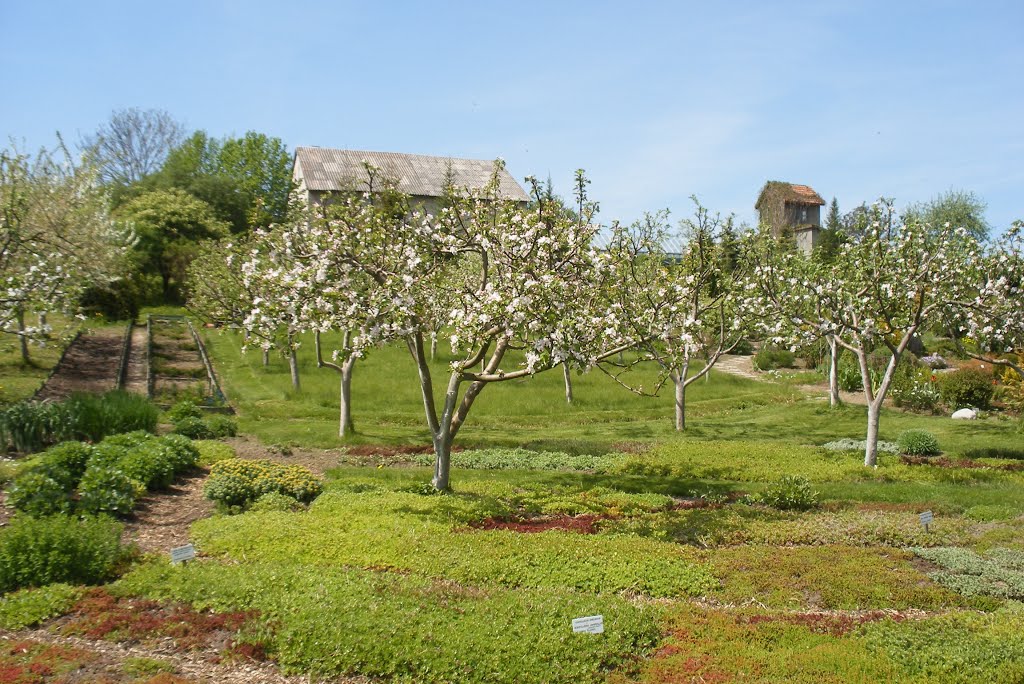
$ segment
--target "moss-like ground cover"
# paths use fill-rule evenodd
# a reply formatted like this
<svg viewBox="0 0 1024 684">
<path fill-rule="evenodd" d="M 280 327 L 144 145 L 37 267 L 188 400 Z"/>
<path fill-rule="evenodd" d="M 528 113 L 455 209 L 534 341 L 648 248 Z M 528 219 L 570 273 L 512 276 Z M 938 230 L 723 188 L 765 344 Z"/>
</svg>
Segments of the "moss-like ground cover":
<svg viewBox="0 0 1024 684">
<path fill-rule="evenodd" d="M 690 427 L 684 437 L 671 433 L 671 402 L 633 397 L 596 375 L 577 377 L 575 405 L 564 404 L 559 373 L 486 389 L 459 441 L 487 448 L 457 453 L 449 495 L 430 493 L 428 459 L 392 459 L 398 467 L 340 467 L 326 474 L 324 492 L 308 509 L 252 511 L 200 521 L 191 531 L 203 558 L 182 568 L 160 558 L 141 563 L 107 589 L 112 595 L 191 604 L 195 609 L 252 616 L 234 639 L 247 652 L 264 653 L 290 674 L 359 675 L 399 682 L 1024 682 L 1024 611 L 1019 600 L 1024 544 L 1024 474 L 1013 467 L 1024 457 L 1015 421 L 990 418 L 970 423 L 890 411 L 882 416 L 882 438 L 892 440 L 905 429 L 927 429 L 936 435 L 946 459 L 911 463 L 883 454 L 878 469 L 863 469 L 860 454 L 825 451 L 820 445 L 842 437 L 863 438 L 864 414 L 859 406 L 830 411 L 786 382 L 762 382 L 714 373 L 710 382 L 695 385 L 689 397 Z M 224 383 L 238 408 L 241 428 L 269 444 L 311 447 L 424 444 L 427 440 L 410 362 L 399 348 L 375 351 L 355 372 L 356 437 L 346 442 L 335 438 L 337 376 L 316 370 L 302 347 L 303 392 L 290 392 L 286 366 L 278 358 L 263 369 L 258 353 L 242 357 L 230 333 L 210 338 Z M 63 588 L 20 593 L 0 602 L 0 625 L 25 626 L 68 610 L 79 590 Z M 805 477 L 820 504 L 804 512 L 756 505 L 757 495 L 779 487 L 782 477 Z M 572 618 L 603 614 L 604 634 L 573 634 Z M 232 456 L 212 442 L 202 446 L 204 464 Z M 927 509 L 936 517 L 926 531 L 917 516 Z"/>
</svg>

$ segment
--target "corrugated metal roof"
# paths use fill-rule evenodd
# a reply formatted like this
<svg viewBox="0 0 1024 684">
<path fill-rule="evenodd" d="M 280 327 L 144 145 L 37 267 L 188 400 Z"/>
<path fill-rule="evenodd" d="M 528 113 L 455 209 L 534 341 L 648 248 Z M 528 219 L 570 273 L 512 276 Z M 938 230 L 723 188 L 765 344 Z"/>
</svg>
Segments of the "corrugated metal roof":
<svg viewBox="0 0 1024 684">
<path fill-rule="evenodd" d="M 300 169 L 307 189 L 311 191 L 334 191 L 366 188 L 369 177 L 363 165 L 364 161 L 382 170 L 384 174 L 396 181 L 398 190 L 409 195 L 428 197 L 443 197 L 446 177 L 450 168 L 456 188 L 482 188 L 490 181 L 493 170 L 493 161 L 464 159 L 418 155 L 311 147 L 298 147 L 295 151 L 295 165 Z M 529 201 L 528 195 L 505 169 L 500 174 L 500 190 L 503 198 L 519 201 Z"/>
</svg>

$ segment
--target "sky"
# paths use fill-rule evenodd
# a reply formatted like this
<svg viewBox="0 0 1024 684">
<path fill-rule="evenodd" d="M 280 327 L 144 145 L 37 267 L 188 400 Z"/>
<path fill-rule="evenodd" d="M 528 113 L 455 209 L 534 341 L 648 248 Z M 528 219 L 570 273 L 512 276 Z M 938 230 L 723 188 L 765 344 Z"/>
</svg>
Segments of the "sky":
<svg viewBox="0 0 1024 684">
<path fill-rule="evenodd" d="M 281 138 L 288 147 L 310 146 L 504 160 L 514 177 L 551 178 L 558 193 L 571 195 L 574 170 L 585 169 L 603 222 L 634 220 L 646 212 L 667 208 L 677 220 L 691 214 L 693 194 L 709 209 L 755 223 L 754 202 L 767 179 L 807 184 L 845 211 L 885 195 L 903 206 L 953 190 L 971 191 L 988 204 L 986 217 L 997 233 L 1024 215 L 1024 7 L 1022 0 L 843 2 L 613 2 L 591 1 L 301 2 L 222 0 L 151 2 L 0 0 L 0 134 L 24 149 L 53 145 L 58 130 L 69 142 L 91 133 L 116 109 L 163 109 L 185 124 L 218 137 L 256 131 Z"/>
</svg>

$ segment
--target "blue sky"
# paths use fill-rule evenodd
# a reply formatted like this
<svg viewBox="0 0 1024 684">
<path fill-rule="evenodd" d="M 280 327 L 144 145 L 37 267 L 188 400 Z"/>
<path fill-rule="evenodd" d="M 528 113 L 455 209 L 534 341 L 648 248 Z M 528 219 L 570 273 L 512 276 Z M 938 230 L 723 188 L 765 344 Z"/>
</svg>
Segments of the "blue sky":
<svg viewBox="0 0 1024 684">
<path fill-rule="evenodd" d="M 58 130 L 71 140 L 94 130 L 113 110 L 129 107 L 165 109 L 189 126 L 220 136 L 254 130 L 282 138 L 289 148 L 306 145 L 480 158 L 503 157 L 514 176 L 552 176 L 558 191 L 569 193 L 574 169 L 586 168 L 604 221 L 635 219 L 644 211 L 668 207 L 677 218 L 689 214 L 691 193 L 710 208 L 752 223 L 757 192 L 769 178 L 810 184 L 827 199 L 837 197 L 844 211 L 885 194 L 903 205 L 952 189 L 972 190 L 988 203 L 988 219 L 998 231 L 1024 215 L 1024 2 L 1002 2 L 673 2 L 267 2 L 217 1 L 138 2 L 0 1 L 1 134 L 32 147 L 52 143 Z"/>
</svg>

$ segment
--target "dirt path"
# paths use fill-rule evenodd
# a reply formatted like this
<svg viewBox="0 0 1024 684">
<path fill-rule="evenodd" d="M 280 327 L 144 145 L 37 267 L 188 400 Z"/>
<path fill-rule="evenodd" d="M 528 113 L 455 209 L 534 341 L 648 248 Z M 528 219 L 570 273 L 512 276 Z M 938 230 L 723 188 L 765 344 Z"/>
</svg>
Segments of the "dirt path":
<svg viewBox="0 0 1024 684">
<path fill-rule="evenodd" d="M 106 328 L 83 333 L 69 348 L 54 372 L 35 396 L 37 400 L 52 399 L 58 400 L 68 397 L 71 393 L 79 391 L 92 392 L 105 392 L 115 388 L 123 340 L 123 329 L 113 328 Z"/>
<path fill-rule="evenodd" d="M 168 555 L 171 548 L 189 543 L 189 528 L 193 522 L 211 515 L 214 509 L 214 504 L 203 496 L 203 487 L 208 472 L 201 471 L 179 479 L 165 492 L 153 493 L 143 498 L 138 502 L 132 519 L 126 523 L 123 541 L 136 543 L 142 551 Z"/>
<path fill-rule="evenodd" d="M 757 380 L 762 378 L 754 368 L 751 356 L 727 355 L 723 355 L 718 361 L 711 372 L 720 371 L 747 378 Z"/>
<path fill-rule="evenodd" d="M 145 395 L 148 391 L 148 379 L 149 365 L 147 355 L 147 334 L 145 326 L 133 326 L 133 328 L 124 390 L 131 392 Z"/>
<path fill-rule="evenodd" d="M 61 681 L 90 682 L 134 682 L 143 681 L 124 669 L 125 661 L 142 660 L 163 665 L 166 671 L 173 672 L 174 679 L 161 680 L 175 683 L 244 684 L 258 683 L 275 684 L 309 684 L 315 680 L 306 676 L 284 676 L 271 663 L 251 661 L 217 664 L 218 655 L 215 650 L 179 652 L 167 647 L 163 648 L 55 634 L 43 628 L 15 632 L 0 630 L 0 640 L 11 642 L 35 642 L 72 650 L 67 651 L 68 655 L 88 654 L 81 658 L 81 664 L 74 674 L 74 679 Z M 339 679 L 331 681 L 354 683 L 369 681 L 362 679 Z"/>
</svg>

